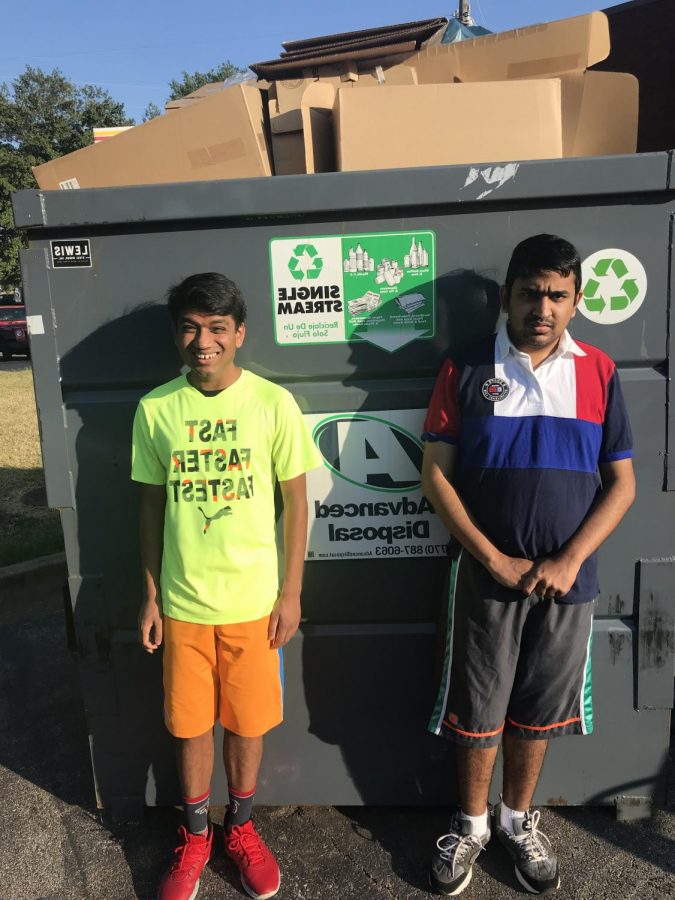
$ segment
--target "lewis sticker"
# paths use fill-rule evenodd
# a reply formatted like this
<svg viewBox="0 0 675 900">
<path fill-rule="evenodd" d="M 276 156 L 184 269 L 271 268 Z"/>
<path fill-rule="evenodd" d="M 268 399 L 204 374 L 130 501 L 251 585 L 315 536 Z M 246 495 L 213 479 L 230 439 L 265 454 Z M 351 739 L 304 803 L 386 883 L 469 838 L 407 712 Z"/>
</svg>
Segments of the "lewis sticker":
<svg viewBox="0 0 675 900">
<path fill-rule="evenodd" d="M 62 240 L 50 240 L 52 267 L 56 269 L 83 267 L 91 267 L 92 263 L 90 245 L 89 239 L 76 239 Z"/>
</svg>

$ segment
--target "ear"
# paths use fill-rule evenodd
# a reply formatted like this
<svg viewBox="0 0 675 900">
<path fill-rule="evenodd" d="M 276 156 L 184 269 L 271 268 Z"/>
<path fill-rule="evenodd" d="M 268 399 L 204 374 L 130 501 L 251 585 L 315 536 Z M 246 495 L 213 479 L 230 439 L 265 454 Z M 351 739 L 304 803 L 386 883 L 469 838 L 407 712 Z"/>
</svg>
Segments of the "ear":
<svg viewBox="0 0 675 900">
<path fill-rule="evenodd" d="M 241 323 L 237 329 L 235 336 L 235 346 L 238 350 L 242 346 L 244 342 L 246 329 L 245 328 L 245 324 Z"/>
<path fill-rule="evenodd" d="M 573 310 L 571 316 L 572 319 L 576 315 L 577 309 L 583 297 L 583 291 L 579 291 L 576 295 L 574 301 Z"/>
<path fill-rule="evenodd" d="M 500 286 L 500 302 L 502 311 L 507 312 L 508 310 L 508 302 L 509 298 L 507 294 L 505 285 Z"/>
</svg>

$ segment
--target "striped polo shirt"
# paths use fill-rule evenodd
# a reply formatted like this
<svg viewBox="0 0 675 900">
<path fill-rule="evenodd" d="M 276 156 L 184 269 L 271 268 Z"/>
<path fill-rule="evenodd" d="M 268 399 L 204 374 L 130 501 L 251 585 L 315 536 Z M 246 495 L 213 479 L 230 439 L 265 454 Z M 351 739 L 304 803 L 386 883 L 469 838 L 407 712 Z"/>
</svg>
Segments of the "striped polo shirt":
<svg viewBox="0 0 675 900">
<path fill-rule="evenodd" d="M 513 347 L 504 324 L 497 334 L 467 350 L 460 359 L 446 359 L 437 378 L 424 425 L 424 441 L 443 441 L 457 445 L 457 461 L 453 484 L 481 530 L 498 549 L 509 556 L 535 559 L 555 554 L 581 525 L 601 487 L 598 464 L 632 457 L 632 435 L 616 369 L 612 359 L 593 346 L 574 341 L 566 330 L 555 352 L 534 370 L 529 355 Z M 563 602 L 572 603 L 588 602 L 599 594 L 595 553 L 582 564 L 576 580 Z"/>
</svg>

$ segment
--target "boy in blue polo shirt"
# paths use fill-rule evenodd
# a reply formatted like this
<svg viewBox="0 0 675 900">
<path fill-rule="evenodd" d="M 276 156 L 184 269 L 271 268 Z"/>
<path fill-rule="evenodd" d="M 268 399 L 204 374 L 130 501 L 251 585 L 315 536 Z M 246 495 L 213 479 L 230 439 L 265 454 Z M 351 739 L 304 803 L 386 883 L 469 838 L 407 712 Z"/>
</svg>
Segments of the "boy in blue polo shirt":
<svg viewBox="0 0 675 900">
<path fill-rule="evenodd" d="M 456 896 L 470 881 L 473 862 L 489 840 L 488 791 L 499 742 L 503 741 L 504 779 L 502 799 L 495 811 L 495 833 L 511 855 L 518 880 L 530 893 L 543 893 L 559 887 L 558 863 L 547 838 L 538 828 L 539 813 L 529 811 L 549 737 L 591 733 L 590 657 L 593 602 L 598 593 L 596 550 L 620 522 L 635 497 L 631 432 L 614 363 L 597 348 L 573 340 L 566 329 L 581 299 L 581 263 L 577 250 L 563 238 L 542 234 L 521 242 L 513 252 L 502 293 L 502 305 L 508 319 L 496 335 L 466 350 L 461 359 L 446 360 L 438 377 L 424 425 L 423 489 L 453 536 L 445 658 L 430 730 L 456 742 L 460 807 L 447 833 L 438 839 L 430 870 L 431 885 L 440 893 Z"/>
</svg>

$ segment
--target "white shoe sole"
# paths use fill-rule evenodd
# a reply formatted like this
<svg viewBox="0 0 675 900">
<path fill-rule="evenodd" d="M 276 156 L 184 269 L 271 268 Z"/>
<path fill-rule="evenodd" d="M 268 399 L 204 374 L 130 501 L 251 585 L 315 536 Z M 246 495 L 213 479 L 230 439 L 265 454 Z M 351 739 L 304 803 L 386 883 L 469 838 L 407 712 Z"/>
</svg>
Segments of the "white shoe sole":
<svg viewBox="0 0 675 900">
<path fill-rule="evenodd" d="M 247 884 L 244 879 L 243 874 L 240 873 L 240 879 L 243 887 L 247 894 L 255 900 L 268 900 L 276 895 L 280 888 L 280 878 L 276 888 L 272 891 L 262 894 L 258 894 L 252 891 L 252 890 Z"/>
<path fill-rule="evenodd" d="M 194 899 L 197 895 L 199 888 L 200 882 L 199 878 L 196 883 L 193 891 L 188 900 L 194 900 Z"/>
<path fill-rule="evenodd" d="M 455 896 L 459 894 L 467 887 L 471 880 L 472 876 L 472 868 L 470 868 L 464 879 L 450 892 L 442 891 L 434 886 L 430 875 L 428 879 L 433 890 L 446 896 Z"/>
<path fill-rule="evenodd" d="M 514 871 L 517 879 L 522 886 L 530 893 L 535 894 L 540 894 L 544 892 L 537 890 L 529 885 L 520 872 L 518 868 L 514 864 Z M 559 875 L 555 886 L 547 889 L 546 893 L 556 890 L 560 887 L 560 878 Z"/>
</svg>

